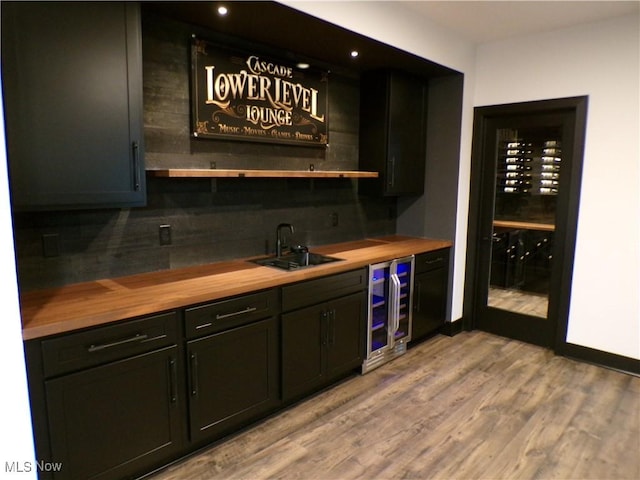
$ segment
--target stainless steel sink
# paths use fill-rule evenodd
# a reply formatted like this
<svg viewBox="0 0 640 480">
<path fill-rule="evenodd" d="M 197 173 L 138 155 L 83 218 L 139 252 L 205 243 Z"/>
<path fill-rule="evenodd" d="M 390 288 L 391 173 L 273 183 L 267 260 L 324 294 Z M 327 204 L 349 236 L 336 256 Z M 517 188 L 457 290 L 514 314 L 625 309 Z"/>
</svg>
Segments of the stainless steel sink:
<svg viewBox="0 0 640 480">
<path fill-rule="evenodd" d="M 275 256 L 253 260 L 250 260 L 254 263 L 264 266 L 269 266 L 285 270 L 295 270 L 324 264 L 342 260 L 342 259 L 309 252 L 304 252 L 302 253 L 292 253 L 276 257 Z"/>
</svg>

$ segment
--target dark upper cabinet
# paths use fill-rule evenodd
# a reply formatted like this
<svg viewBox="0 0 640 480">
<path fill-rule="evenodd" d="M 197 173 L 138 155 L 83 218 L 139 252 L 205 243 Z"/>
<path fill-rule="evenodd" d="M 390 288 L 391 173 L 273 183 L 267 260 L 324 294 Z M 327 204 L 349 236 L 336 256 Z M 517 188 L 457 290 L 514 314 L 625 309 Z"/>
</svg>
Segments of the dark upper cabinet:
<svg viewBox="0 0 640 480">
<path fill-rule="evenodd" d="M 392 196 L 407 195 L 420 195 L 424 192 L 426 144 L 426 119 L 427 85 L 426 81 L 403 73 L 392 71 L 377 71 L 363 74 L 361 79 L 359 161 L 359 169 L 380 172 L 379 178 L 359 181 L 359 192 L 364 194 Z"/>
<path fill-rule="evenodd" d="M 146 200 L 143 155 L 141 36 L 139 5 L 135 2 L 8 2 L 2 4 L 2 46 L 3 90 L 12 200 L 14 210 L 43 210 L 106 207 L 144 206 Z"/>
</svg>

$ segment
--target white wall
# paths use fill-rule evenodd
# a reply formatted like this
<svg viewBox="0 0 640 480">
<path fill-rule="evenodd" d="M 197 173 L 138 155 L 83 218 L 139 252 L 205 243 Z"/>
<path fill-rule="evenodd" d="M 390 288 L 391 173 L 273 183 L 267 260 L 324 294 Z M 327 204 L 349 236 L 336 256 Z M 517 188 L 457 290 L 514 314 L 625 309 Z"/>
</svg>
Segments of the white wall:
<svg viewBox="0 0 640 480">
<path fill-rule="evenodd" d="M 589 96 L 584 164 L 567 342 L 633 358 L 640 358 L 640 50 L 639 19 L 637 15 L 618 18 L 542 34 L 518 37 L 479 46 L 477 54 L 475 91 L 476 106 L 585 95 Z"/>
<path fill-rule="evenodd" d="M 311 2 L 296 0 L 284 0 L 280 2 L 307 13 L 464 73 L 465 89 L 463 104 L 460 169 L 452 318 L 461 318 L 464 287 L 465 248 L 460 248 L 466 244 L 473 107 L 506 103 L 584 95 L 589 95 L 586 144 L 570 315 L 567 342 L 633 358 L 640 358 L 640 273 L 639 96 L 639 58 L 638 17 L 620 18 L 538 35 L 516 37 L 475 47 L 450 31 L 415 16 L 392 2 L 365 1 Z"/>
<path fill-rule="evenodd" d="M 21 479 L 36 478 L 31 423 L 23 348 L 16 273 L 8 183 L 5 143 L 4 114 L 0 101 L 0 176 L 0 290 L 2 294 L 2 319 L 0 323 L 0 377 L 3 383 L 0 406 L 0 478 L 20 470 L 26 473 L 19 474 Z"/>
<path fill-rule="evenodd" d="M 464 279 L 469 193 L 471 146 L 473 119 L 473 94 L 475 59 L 475 46 L 452 32 L 430 21 L 418 18 L 414 12 L 389 1 L 323 1 L 281 0 L 280 3 L 387 44 L 391 45 L 444 66 L 464 73 L 464 85 L 458 205 L 458 213 L 455 243 L 456 247 L 455 251 L 451 316 L 453 320 L 461 318 L 462 314 L 464 287 Z"/>
</svg>

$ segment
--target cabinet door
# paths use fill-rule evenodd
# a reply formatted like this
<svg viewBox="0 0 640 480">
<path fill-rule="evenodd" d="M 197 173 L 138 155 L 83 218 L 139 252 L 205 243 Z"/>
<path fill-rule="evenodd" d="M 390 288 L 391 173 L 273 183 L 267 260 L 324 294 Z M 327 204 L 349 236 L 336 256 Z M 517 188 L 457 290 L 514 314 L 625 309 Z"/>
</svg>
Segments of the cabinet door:
<svg viewBox="0 0 640 480">
<path fill-rule="evenodd" d="M 181 445 L 181 424 L 178 388 L 178 350 L 176 346 L 166 348 L 51 380 L 45 381 L 53 461 L 62 463 L 62 472 L 55 474 L 55 479 L 118 479 L 141 473 L 167 460 Z"/>
<path fill-rule="evenodd" d="M 389 84 L 388 150 L 387 155 L 385 191 L 386 195 L 422 194 L 424 190 L 425 174 L 426 131 L 425 122 L 425 88 L 423 82 L 413 77 L 396 74 L 391 74 Z"/>
<path fill-rule="evenodd" d="M 191 441 L 209 440 L 222 435 L 279 405 L 279 364 L 277 323 L 275 317 L 188 342 L 190 417 Z"/>
<path fill-rule="evenodd" d="M 325 306 L 321 304 L 306 308 L 282 315 L 283 400 L 288 400 L 310 392 L 324 381 L 324 368 L 327 337 L 327 317 Z"/>
<path fill-rule="evenodd" d="M 142 144 L 142 79 L 139 7 L 133 2 L 10 2 L 2 5 L 2 43 L 3 81 L 12 200 L 15 209 L 88 208 L 98 206 L 135 206 L 145 204 L 145 185 Z"/>
<path fill-rule="evenodd" d="M 438 268 L 427 272 L 418 274 L 414 278 L 413 332 L 412 338 L 417 339 L 435 331 L 445 322 L 448 273 L 447 268 Z"/>
<path fill-rule="evenodd" d="M 364 74 L 361 81 L 359 162 L 360 169 L 381 172 L 379 178 L 359 181 L 359 192 L 364 194 L 393 196 L 404 195 L 420 195 L 424 192 L 426 151 L 426 115 L 427 89 L 425 81 L 400 72 L 379 71 Z"/>
<path fill-rule="evenodd" d="M 327 377 L 332 378 L 345 373 L 361 365 L 363 359 L 364 333 L 366 328 L 364 318 L 366 295 L 362 292 L 329 302 L 327 309 Z"/>
</svg>

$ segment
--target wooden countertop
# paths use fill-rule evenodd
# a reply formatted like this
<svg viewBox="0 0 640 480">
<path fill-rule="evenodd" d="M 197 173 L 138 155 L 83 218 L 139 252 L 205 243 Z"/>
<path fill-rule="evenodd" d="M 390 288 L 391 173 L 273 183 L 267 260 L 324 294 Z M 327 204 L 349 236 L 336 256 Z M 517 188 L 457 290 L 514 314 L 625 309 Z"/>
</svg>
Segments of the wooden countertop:
<svg viewBox="0 0 640 480">
<path fill-rule="evenodd" d="M 508 221 L 504 220 L 493 220 L 493 226 L 496 227 L 512 229 L 523 229 L 527 230 L 548 231 L 555 231 L 555 225 L 553 224 L 542 223 L 532 222 Z"/>
<path fill-rule="evenodd" d="M 267 170 L 245 169 L 240 170 L 236 169 L 157 169 L 153 170 L 147 170 L 147 174 L 158 177 L 181 178 L 235 178 L 239 177 L 254 178 L 378 178 L 378 172 L 367 171 L 311 170 Z"/>
<path fill-rule="evenodd" d="M 77 284 L 49 289 L 23 293 L 20 298 L 24 341 L 174 309 L 301 281 L 355 269 L 371 264 L 396 258 L 450 247 L 453 243 L 449 241 L 397 236 L 390 236 L 311 248 L 311 251 L 337 257 L 345 260 L 294 271 L 285 271 L 272 267 L 258 265 L 241 259 L 179 269 L 154 272 Z"/>
</svg>

